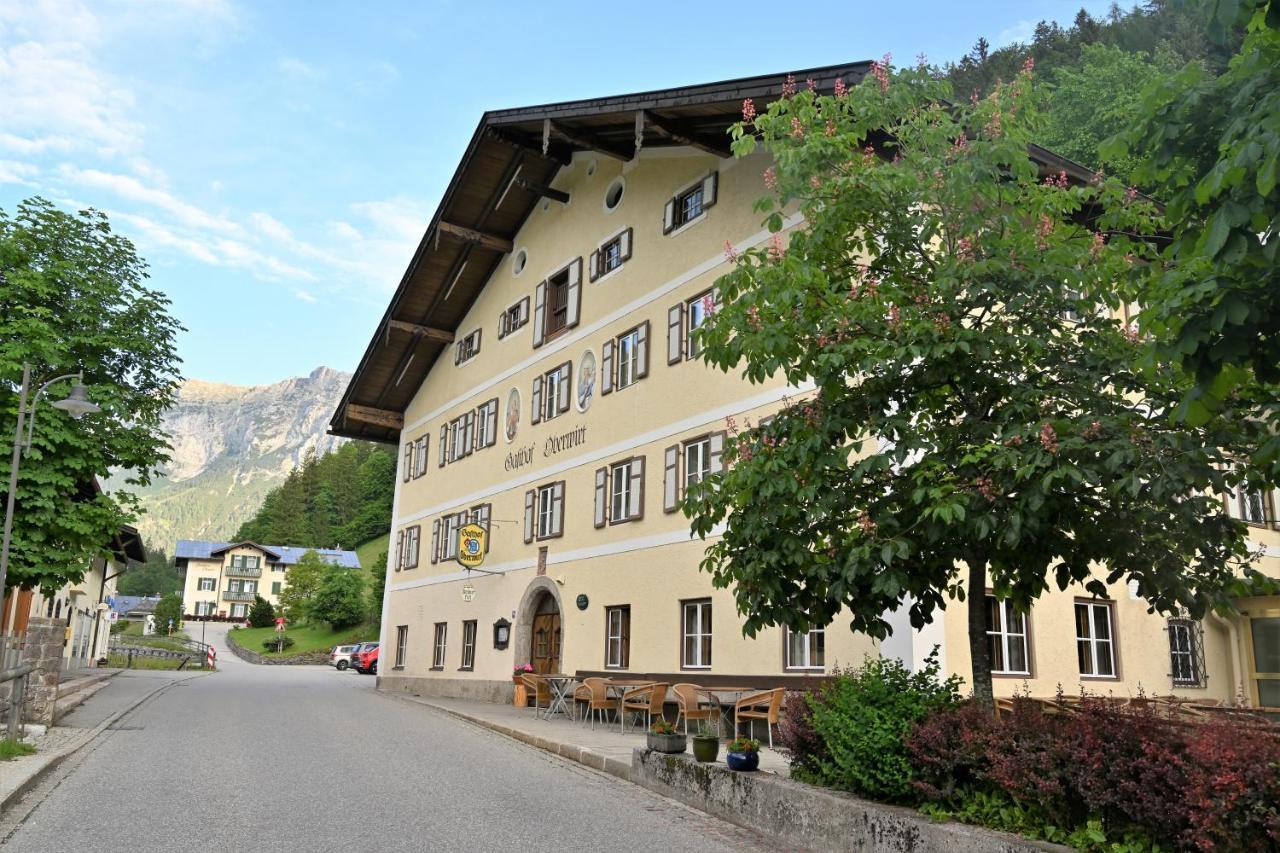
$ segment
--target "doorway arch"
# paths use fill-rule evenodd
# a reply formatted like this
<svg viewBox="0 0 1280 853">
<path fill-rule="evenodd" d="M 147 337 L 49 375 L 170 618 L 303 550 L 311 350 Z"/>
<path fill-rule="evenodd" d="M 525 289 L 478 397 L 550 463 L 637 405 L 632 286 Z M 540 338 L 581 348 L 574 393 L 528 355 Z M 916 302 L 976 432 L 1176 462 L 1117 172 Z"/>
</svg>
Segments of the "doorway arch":
<svg viewBox="0 0 1280 853">
<path fill-rule="evenodd" d="M 531 663 L 539 673 L 560 671 L 563 664 L 564 635 L 563 630 L 563 608 L 557 585 L 544 576 L 535 578 L 525 590 L 518 608 L 516 624 L 514 629 L 515 664 Z"/>
</svg>

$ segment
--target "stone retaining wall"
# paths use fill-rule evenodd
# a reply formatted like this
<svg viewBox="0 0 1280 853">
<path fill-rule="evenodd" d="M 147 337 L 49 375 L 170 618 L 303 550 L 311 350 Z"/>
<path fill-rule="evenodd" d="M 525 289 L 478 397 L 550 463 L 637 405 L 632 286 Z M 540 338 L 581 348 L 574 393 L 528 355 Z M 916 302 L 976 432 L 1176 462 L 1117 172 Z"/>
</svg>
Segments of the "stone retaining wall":
<svg viewBox="0 0 1280 853">
<path fill-rule="evenodd" d="M 227 645 L 236 656 L 250 663 L 261 665 L 307 665 L 328 664 L 330 651 L 328 649 L 281 657 L 268 656 L 243 648 L 233 640 L 233 632 L 227 631 Z"/>
<path fill-rule="evenodd" d="M 869 802 L 767 773 L 738 773 L 718 764 L 698 764 L 689 754 L 666 755 L 639 748 L 633 753 L 630 781 L 740 826 L 768 835 L 787 847 L 826 851 L 883 851 L 887 853 L 1011 853 L 1015 851 L 1067 851 L 1067 848 L 961 824 L 934 822 L 915 810 Z"/>
</svg>

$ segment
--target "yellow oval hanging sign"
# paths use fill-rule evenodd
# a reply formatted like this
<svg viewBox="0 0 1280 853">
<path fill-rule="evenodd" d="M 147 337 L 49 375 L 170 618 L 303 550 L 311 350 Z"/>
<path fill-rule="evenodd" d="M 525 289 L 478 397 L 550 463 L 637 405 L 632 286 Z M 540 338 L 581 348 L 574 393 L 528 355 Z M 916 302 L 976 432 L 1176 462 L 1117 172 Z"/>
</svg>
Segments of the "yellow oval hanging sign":
<svg viewBox="0 0 1280 853">
<path fill-rule="evenodd" d="M 483 563 L 487 549 L 488 530 L 484 526 L 474 523 L 469 523 L 462 526 L 458 531 L 457 561 L 466 568 L 478 568 Z"/>
</svg>

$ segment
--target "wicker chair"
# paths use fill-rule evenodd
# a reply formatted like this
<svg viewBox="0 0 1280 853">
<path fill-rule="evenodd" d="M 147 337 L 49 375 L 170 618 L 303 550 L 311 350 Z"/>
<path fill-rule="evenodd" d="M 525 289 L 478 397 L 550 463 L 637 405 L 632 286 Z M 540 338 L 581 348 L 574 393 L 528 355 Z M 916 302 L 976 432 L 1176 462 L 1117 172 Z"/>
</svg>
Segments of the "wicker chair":
<svg viewBox="0 0 1280 853">
<path fill-rule="evenodd" d="M 672 690 L 675 695 L 678 708 L 677 724 L 683 716 L 684 722 L 684 731 L 687 736 L 690 720 L 718 720 L 720 714 L 718 707 L 702 705 L 702 695 L 698 686 L 690 683 L 678 683 L 672 686 Z"/>
<path fill-rule="evenodd" d="M 606 678 L 594 677 L 587 677 L 574 691 L 574 704 L 583 703 L 587 705 L 587 713 L 591 718 L 592 730 L 596 720 L 597 712 L 606 712 L 615 708 L 615 702 L 608 697 Z"/>
<path fill-rule="evenodd" d="M 625 720 L 627 712 L 632 712 L 637 714 L 644 713 L 645 717 L 645 727 L 648 728 L 653 717 L 664 717 L 663 707 L 665 703 L 669 683 L 657 683 L 627 691 L 623 694 L 620 706 L 620 712 Z"/>
<path fill-rule="evenodd" d="M 521 678 L 526 689 L 535 700 L 535 717 L 540 716 L 542 710 L 549 708 L 552 697 L 549 683 L 543 678 L 535 674 L 524 674 Z"/>
<path fill-rule="evenodd" d="M 754 732 L 754 720 L 759 719 L 765 720 L 768 728 L 768 743 L 772 749 L 772 728 L 778 723 L 780 710 L 785 691 L 783 687 L 741 696 L 735 704 L 734 713 L 734 732 L 736 738 L 741 719 L 748 720 L 752 737 Z"/>
</svg>

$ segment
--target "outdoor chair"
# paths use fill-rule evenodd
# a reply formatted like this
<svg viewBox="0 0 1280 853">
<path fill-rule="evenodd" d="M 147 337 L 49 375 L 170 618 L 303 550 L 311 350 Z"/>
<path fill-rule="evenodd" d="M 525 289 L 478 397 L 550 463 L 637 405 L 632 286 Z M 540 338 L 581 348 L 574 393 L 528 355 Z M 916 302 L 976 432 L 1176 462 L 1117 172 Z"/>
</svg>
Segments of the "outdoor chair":
<svg viewBox="0 0 1280 853">
<path fill-rule="evenodd" d="M 669 685 L 665 683 L 657 683 L 627 691 L 623 694 L 620 709 L 624 723 L 628 712 L 641 713 L 645 714 L 645 726 L 647 730 L 653 717 L 664 717 L 663 709 Z"/>
<path fill-rule="evenodd" d="M 523 674 L 522 681 L 529 694 L 534 697 L 535 717 L 541 716 L 540 711 L 550 707 L 552 697 L 549 683 L 543 678 L 535 674 Z"/>
<path fill-rule="evenodd" d="M 684 723 L 684 734 L 688 734 L 689 720 L 709 720 L 718 722 L 720 714 L 718 706 L 702 704 L 702 695 L 698 686 L 690 683 L 678 683 L 671 688 L 675 695 L 678 708 L 677 724 L 683 717 Z"/>
<path fill-rule="evenodd" d="M 608 697 L 606 678 L 597 677 L 588 677 L 575 689 L 573 698 L 575 707 L 580 703 L 586 704 L 587 713 L 591 718 L 591 726 L 593 730 L 597 712 L 606 712 L 615 708 L 615 702 Z"/>
<path fill-rule="evenodd" d="M 735 703 L 734 714 L 734 733 L 737 738 L 740 721 L 746 719 L 749 723 L 751 736 L 754 734 L 754 720 L 759 719 L 765 720 L 768 728 L 768 742 L 771 749 L 773 747 L 772 738 L 773 726 L 779 722 L 779 716 L 785 690 L 781 688 L 763 691 L 743 696 Z"/>
</svg>

